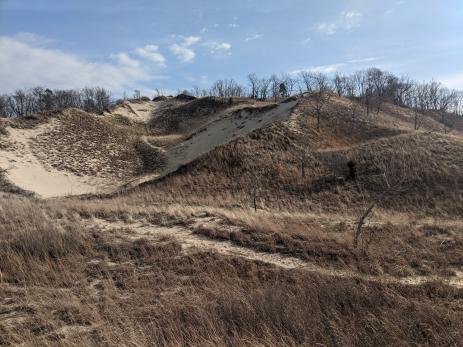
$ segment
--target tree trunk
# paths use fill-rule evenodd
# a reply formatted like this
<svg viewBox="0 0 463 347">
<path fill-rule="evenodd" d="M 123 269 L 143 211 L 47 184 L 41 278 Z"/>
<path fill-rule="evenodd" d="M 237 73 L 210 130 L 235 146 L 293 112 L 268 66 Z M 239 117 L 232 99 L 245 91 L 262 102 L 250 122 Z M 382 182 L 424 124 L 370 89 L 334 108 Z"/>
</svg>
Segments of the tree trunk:
<svg viewBox="0 0 463 347">
<path fill-rule="evenodd" d="M 354 237 L 354 248 L 357 248 L 358 246 L 359 239 L 362 233 L 362 228 L 365 221 L 365 220 L 374 208 L 375 204 L 373 203 L 364 213 L 360 218 L 358 222 L 356 231 Z"/>
</svg>

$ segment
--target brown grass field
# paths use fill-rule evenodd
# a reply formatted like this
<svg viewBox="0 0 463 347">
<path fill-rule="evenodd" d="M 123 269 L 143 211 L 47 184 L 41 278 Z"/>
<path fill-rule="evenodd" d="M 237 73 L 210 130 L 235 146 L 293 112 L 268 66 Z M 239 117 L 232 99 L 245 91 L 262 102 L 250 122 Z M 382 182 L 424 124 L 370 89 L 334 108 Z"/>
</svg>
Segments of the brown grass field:
<svg viewBox="0 0 463 347">
<path fill-rule="evenodd" d="M 334 97 L 323 116 L 319 131 L 309 102 L 302 98 L 286 119 L 235 138 L 202 154 L 173 172 L 129 189 L 79 196 L 64 196 L 45 199 L 21 189 L 8 179 L 8 168 L 0 172 L 0 346 L 413 346 L 459 346 L 463 345 L 463 139 L 458 129 L 448 129 L 431 115 L 426 116 L 421 130 L 413 131 L 413 117 L 408 110 L 385 104 L 381 112 L 368 116 L 361 110 L 352 118 L 352 101 Z M 97 116 L 75 112 L 11 121 L 0 130 L 0 149 L 9 150 L 8 127 L 33 128 L 54 119 L 59 125 L 35 140 L 34 155 L 56 170 L 83 174 L 116 181 L 155 171 L 168 162 L 171 148 L 186 143 L 212 123 L 251 107 L 256 114 L 272 105 L 242 100 L 208 98 L 190 101 L 168 100 L 154 106 L 153 117 L 145 124 L 122 115 Z M 373 205 L 359 232 L 359 218 Z M 175 117 L 169 120 L 169 110 Z"/>
</svg>

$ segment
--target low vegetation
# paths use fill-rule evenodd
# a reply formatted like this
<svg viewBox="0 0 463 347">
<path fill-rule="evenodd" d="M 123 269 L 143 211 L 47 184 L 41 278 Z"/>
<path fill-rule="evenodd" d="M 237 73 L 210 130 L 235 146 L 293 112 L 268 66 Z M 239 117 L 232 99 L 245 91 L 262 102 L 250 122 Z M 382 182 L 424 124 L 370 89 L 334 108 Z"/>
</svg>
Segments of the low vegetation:
<svg viewBox="0 0 463 347">
<path fill-rule="evenodd" d="M 146 240 L 131 241 L 119 236 L 119 230 L 104 234 L 97 229 L 84 229 L 71 213 L 56 210 L 39 201 L 9 197 L 2 200 L 0 213 L 1 275 L 0 289 L 2 300 L 0 340 L 2 344 L 45 345 L 155 345 L 159 346 L 194 345 L 276 345 L 291 346 L 305 344 L 345 345 L 388 344 L 456 345 L 461 339 L 463 316 L 458 302 L 463 298 L 462 291 L 436 282 L 414 287 L 373 282 L 356 279 L 327 277 L 302 271 L 287 271 L 262 263 L 205 252 L 184 253 L 176 240 L 163 239 L 154 244 Z"/>
<path fill-rule="evenodd" d="M 174 97 L 158 96 L 152 101 L 136 92 L 133 100 L 123 100 L 114 105 L 106 92 L 90 89 L 77 92 L 36 89 L 2 98 L 0 106 L 10 108 L 7 119 L 0 119 L 0 264 L 0 345 L 47 346 L 366 346 L 459 346 L 463 340 L 463 178 L 463 143 L 460 126 L 461 96 L 435 82 L 417 83 L 373 68 L 350 76 L 303 73 L 297 76 L 248 77 L 249 89 L 232 80 L 217 81 L 208 92 L 197 88 Z M 20 164 L 35 165 L 62 180 L 75 175 L 90 185 L 95 178 L 119 188 L 80 196 L 64 196 L 45 199 L 19 188 L 22 177 L 9 175 Z M 22 100 L 33 105 L 26 110 L 13 109 Z"/>
</svg>

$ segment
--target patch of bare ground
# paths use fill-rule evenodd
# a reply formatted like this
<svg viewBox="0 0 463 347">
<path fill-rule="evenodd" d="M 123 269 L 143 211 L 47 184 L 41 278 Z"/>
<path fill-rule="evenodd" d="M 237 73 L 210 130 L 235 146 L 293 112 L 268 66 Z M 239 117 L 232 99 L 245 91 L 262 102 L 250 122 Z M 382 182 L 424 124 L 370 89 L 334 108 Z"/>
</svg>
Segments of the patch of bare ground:
<svg viewBox="0 0 463 347">
<path fill-rule="evenodd" d="M 288 270 L 258 261 L 202 250 L 185 252 L 175 239 L 164 236 L 155 241 L 148 235 L 138 238 L 130 238 L 131 232 L 124 227 L 105 231 L 96 225 L 92 229 L 85 228 L 64 211 L 54 210 L 42 202 L 10 197 L 0 202 L 0 257 L 4 261 L 0 262 L 0 341 L 1 345 L 50 346 L 152 345 L 161 346 L 198 345 L 246 346 L 263 345 L 293 346 L 298 345 L 457 345 L 463 337 L 463 291 L 437 281 L 413 286 L 395 283 L 373 282 L 360 278 L 332 277 L 301 270 Z"/>
</svg>

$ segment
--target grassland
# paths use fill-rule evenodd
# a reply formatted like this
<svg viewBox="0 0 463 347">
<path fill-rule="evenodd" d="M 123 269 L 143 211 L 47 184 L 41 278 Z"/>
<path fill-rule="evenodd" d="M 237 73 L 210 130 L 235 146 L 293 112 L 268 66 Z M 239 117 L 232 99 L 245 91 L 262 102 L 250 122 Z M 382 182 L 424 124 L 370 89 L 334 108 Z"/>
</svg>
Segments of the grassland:
<svg viewBox="0 0 463 347">
<path fill-rule="evenodd" d="M 162 178 L 112 193 L 44 199 L 26 195 L 3 176 L 0 208 L 0 345 L 49 346 L 361 346 L 459 346 L 463 340 L 463 262 L 462 137 L 456 128 L 451 131 L 431 116 L 425 118 L 421 131 L 413 131 L 413 116 L 405 109 L 385 105 L 382 112 L 368 116 L 360 109 L 352 117 L 353 101 L 334 97 L 318 129 L 310 104 L 301 99 L 288 118 L 237 137 L 210 150 Z M 108 115 L 88 130 L 104 125 L 109 135 L 100 150 L 117 144 L 126 151 L 141 139 L 145 146 L 161 147 L 165 154 L 198 132 L 207 133 L 212 122 L 250 107 L 244 99 L 229 107 L 229 100 L 204 100 L 186 104 L 171 100 L 146 124 L 122 115 Z M 173 106 L 180 125 L 174 131 L 161 120 Z M 79 140 L 74 117 L 67 117 L 70 144 Z M 370 206 L 374 206 L 360 231 L 358 246 L 354 241 L 360 218 Z M 194 117 L 187 118 L 189 106 L 201 104 Z M 20 126 L 32 128 L 45 121 L 35 119 Z M 108 157 L 108 167 L 120 167 L 116 157 Z M 135 111 L 144 113 L 145 105 L 138 105 Z M 39 141 L 37 151 L 49 148 Z M 347 163 L 355 162 L 355 176 Z M 253 109 L 275 106 L 253 105 Z"/>
</svg>

